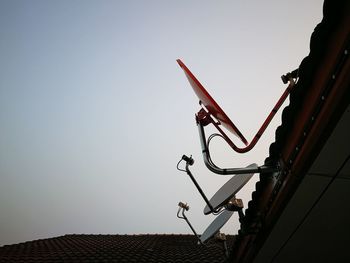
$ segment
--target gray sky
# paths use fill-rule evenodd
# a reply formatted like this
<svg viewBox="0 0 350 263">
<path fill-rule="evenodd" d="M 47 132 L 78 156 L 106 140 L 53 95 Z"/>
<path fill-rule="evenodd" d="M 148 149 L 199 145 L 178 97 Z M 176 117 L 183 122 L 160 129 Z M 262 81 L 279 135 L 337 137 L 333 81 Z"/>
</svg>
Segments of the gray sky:
<svg viewBox="0 0 350 263">
<path fill-rule="evenodd" d="M 184 1 L 26 1 L 0 0 L 0 232 L 0 245 L 73 233 L 129 234 L 150 233 L 189 233 L 188 225 L 176 218 L 178 200 L 187 201 L 191 208 L 187 214 L 200 234 L 214 218 L 202 214 L 205 204 L 187 175 L 176 170 L 176 164 L 183 154 L 193 154 L 195 164 L 192 171 L 209 197 L 230 178 L 213 174 L 206 169 L 201 158 L 200 144 L 193 115 L 199 110 L 198 101 L 176 61 L 180 57 L 208 90 L 246 137 L 250 141 L 285 88 L 280 79 L 281 75 L 298 67 L 301 61 L 308 53 L 311 33 L 322 17 L 322 1 Z M 268 155 L 268 147 L 274 140 L 274 132 L 280 121 L 279 113 L 258 144 L 250 153 L 242 155 L 234 152 L 218 139 L 212 143 L 213 159 L 220 165 L 230 167 L 245 166 L 253 162 L 261 164 Z M 256 181 L 256 175 L 238 195 L 247 205 Z M 223 229 L 225 233 L 234 234 L 239 227 L 237 217 L 233 217 Z"/>
</svg>

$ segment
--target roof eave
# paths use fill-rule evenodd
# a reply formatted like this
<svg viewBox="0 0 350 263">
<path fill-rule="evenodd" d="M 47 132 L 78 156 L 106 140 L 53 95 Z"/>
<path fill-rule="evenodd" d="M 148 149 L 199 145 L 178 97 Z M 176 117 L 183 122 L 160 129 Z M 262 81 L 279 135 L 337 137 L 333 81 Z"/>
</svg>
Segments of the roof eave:
<svg viewBox="0 0 350 263">
<path fill-rule="evenodd" d="M 350 63 L 348 59 L 350 34 L 349 29 L 350 19 L 349 15 L 343 15 L 336 25 L 330 25 L 336 29 L 328 35 L 319 37 L 317 34 L 329 25 L 329 21 L 323 21 L 316 27 L 313 37 L 320 38 L 311 41 L 310 55 L 303 60 L 304 64 L 310 64 L 310 59 L 315 64 L 312 70 L 304 68 L 305 76 L 301 76 L 299 89 L 306 89 L 299 92 L 294 97 L 303 93 L 302 98 L 295 104 L 292 97 L 290 105 L 283 117 L 287 120 L 281 123 L 287 131 L 279 139 L 276 130 L 276 140 L 282 147 L 272 155 L 279 157 L 274 160 L 281 165 L 281 172 L 277 174 L 261 175 L 252 199 L 246 212 L 248 218 L 242 219 L 242 226 L 233 248 L 230 259 L 235 262 L 250 262 L 258 252 L 267 238 L 277 220 L 307 171 L 323 146 L 350 100 L 350 91 L 349 87 L 350 79 Z M 319 50 L 311 45 L 319 45 L 323 48 Z M 346 4 L 345 10 L 349 10 L 350 5 Z M 303 81 L 303 77 L 308 79 Z"/>
</svg>

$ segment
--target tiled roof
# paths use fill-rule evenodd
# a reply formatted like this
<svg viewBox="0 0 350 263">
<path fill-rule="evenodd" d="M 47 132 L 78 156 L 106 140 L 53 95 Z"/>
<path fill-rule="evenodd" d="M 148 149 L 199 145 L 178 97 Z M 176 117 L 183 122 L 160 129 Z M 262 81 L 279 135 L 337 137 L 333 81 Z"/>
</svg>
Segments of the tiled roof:
<svg viewBox="0 0 350 263">
<path fill-rule="evenodd" d="M 197 240 L 194 235 L 67 235 L 58 237 L 33 241 L 0 247 L 0 262 L 106 262 L 208 262 L 221 262 L 225 261 L 225 254 L 221 243 L 211 243 L 206 247 L 202 245 L 197 245 Z M 233 236 L 227 236 L 228 245 L 232 245 Z"/>
<path fill-rule="evenodd" d="M 316 27 L 311 37 L 310 44 L 310 54 L 304 58 L 299 67 L 298 73 L 299 79 L 297 84 L 290 94 L 290 104 L 282 112 L 282 124 L 276 129 L 275 142 L 271 144 L 268 157 L 265 161 L 265 165 L 279 165 L 281 169 L 280 173 L 262 174 L 245 212 L 245 216 L 241 221 L 241 228 L 234 244 L 231 256 L 232 262 L 250 261 L 264 242 L 281 212 L 302 179 L 306 170 L 316 156 L 341 114 L 349 103 L 350 91 L 348 84 L 344 84 L 340 87 L 336 82 L 336 78 L 345 78 L 345 83 L 349 75 L 347 62 L 349 56 L 350 44 L 350 2 L 325 0 L 323 8 L 323 19 Z M 296 168 L 296 160 L 299 160 L 300 168 Z M 300 161 L 301 156 L 306 158 Z"/>
</svg>

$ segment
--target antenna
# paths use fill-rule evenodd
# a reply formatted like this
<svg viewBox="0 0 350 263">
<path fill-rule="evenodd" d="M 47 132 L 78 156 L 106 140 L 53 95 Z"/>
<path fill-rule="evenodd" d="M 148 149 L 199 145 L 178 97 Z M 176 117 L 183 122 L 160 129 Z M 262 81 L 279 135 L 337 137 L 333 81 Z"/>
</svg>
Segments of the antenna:
<svg viewBox="0 0 350 263">
<path fill-rule="evenodd" d="M 207 204 L 204 210 L 204 214 L 211 214 L 218 215 L 210 225 L 206 229 L 201 236 L 199 236 L 185 214 L 185 211 L 189 210 L 187 203 L 179 202 L 178 204 L 179 208 L 177 213 L 177 217 L 185 220 L 194 234 L 197 238 L 199 243 L 203 245 L 206 241 L 219 232 L 222 226 L 228 221 L 235 211 L 237 211 L 241 220 L 244 215 L 243 212 L 243 203 L 241 199 L 237 199 L 235 195 L 250 179 L 253 175 L 253 173 L 249 174 L 242 174 L 234 176 L 219 189 L 209 201 L 201 188 L 188 168 L 195 163 L 192 156 L 183 155 L 177 165 L 177 169 L 187 173 Z M 226 256 L 228 255 L 226 240 L 225 236 L 222 234 L 218 236 L 218 240 L 222 240 Z M 180 168 L 179 165 L 182 161 L 186 162 L 185 170 Z M 257 167 L 257 164 L 252 164 L 246 167 L 249 169 Z M 182 212 L 182 216 L 180 216 L 180 212 Z"/>
<path fill-rule="evenodd" d="M 185 214 L 186 213 L 184 212 L 189 210 L 189 205 L 188 207 L 187 203 L 179 202 L 178 204 L 179 208 L 177 213 L 177 217 L 185 220 L 198 240 L 198 243 L 202 245 L 207 246 L 209 246 L 204 243 L 206 242 L 212 237 L 216 234 L 216 240 L 222 241 L 226 257 L 228 257 L 229 256 L 226 242 L 226 236 L 222 233 L 218 232 L 226 223 L 231 217 L 233 215 L 234 211 L 225 210 L 222 212 L 214 220 L 206 229 L 201 236 L 198 235 Z M 182 216 L 179 215 L 182 210 Z"/>
<path fill-rule="evenodd" d="M 201 108 L 195 116 L 200 138 L 204 162 L 208 169 L 215 173 L 224 175 L 235 174 L 232 178 L 223 185 L 213 196 L 209 201 L 189 169 L 194 163 L 192 156 L 183 155 L 177 165 L 177 169 L 187 173 L 204 200 L 206 205 L 203 211 L 205 215 L 211 213 L 217 216 L 211 224 L 206 229 L 200 237 L 198 235 L 186 216 L 184 212 L 189 210 L 189 206 L 179 201 L 177 217 L 185 220 L 198 240 L 200 244 L 203 244 L 216 234 L 218 234 L 219 239 L 223 241 L 226 255 L 228 256 L 228 253 L 225 236 L 221 235 L 219 231 L 231 217 L 236 210 L 241 220 L 243 216 L 243 203 L 241 199 L 237 199 L 235 196 L 250 179 L 255 173 L 270 172 L 278 171 L 278 167 L 259 166 L 254 163 L 243 168 L 221 168 L 215 165 L 210 156 L 209 145 L 212 138 L 218 136 L 224 139 L 235 152 L 244 153 L 249 151 L 254 147 L 281 106 L 289 94 L 290 90 L 294 87 L 297 76 L 297 70 L 282 76 L 282 81 L 285 83 L 290 82 L 288 86 L 250 143 L 246 139 L 225 113 L 191 72 L 182 61 L 178 59 L 177 62 L 184 71 L 187 78 L 194 91 L 198 96 Z M 221 128 L 220 125 L 224 126 L 226 129 L 235 135 L 244 143 L 245 147 L 237 147 Z M 220 134 L 213 134 L 206 138 L 204 128 L 211 123 L 218 130 Z M 178 168 L 182 160 L 186 162 L 185 169 Z M 182 210 L 182 216 L 179 214 Z"/>
<path fill-rule="evenodd" d="M 203 243 L 205 242 L 216 234 L 226 223 L 231 217 L 233 215 L 234 211 L 225 210 L 217 216 L 214 220 L 206 229 L 200 237 L 200 241 Z"/>
<path fill-rule="evenodd" d="M 178 204 L 179 208 L 177 213 L 177 217 L 181 219 L 184 219 L 187 223 L 196 237 L 197 237 L 200 243 L 202 243 L 202 242 L 199 238 L 195 230 L 189 221 L 185 214 L 186 213 L 184 212 L 189 210 L 189 205 L 188 207 L 187 203 L 179 202 Z M 182 216 L 178 215 L 180 214 L 180 211 L 182 211 Z"/>
<path fill-rule="evenodd" d="M 250 151 L 256 144 L 285 100 L 288 96 L 292 88 L 294 87 L 297 76 L 297 70 L 282 76 L 282 81 L 285 83 L 290 82 L 288 86 L 260 128 L 254 137 L 249 143 L 243 135 L 207 91 L 194 75 L 179 58 L 177 62 L 183 70 L 189 82 L 199 99 L 200 104 L 202 107 L 196 115 L 196 121 L 198 128 L 201 142 L 204 161 L 209 170 L 215 173 L 224 175 L 229 174 L 257 173 L 278 171 L 278 167 L 270 167 L 264 166 L 253 168 L 233 168 L 223 169 L 215 165 L 210 156 L 209 149 L 209 144 L 211 139 L 216 136 L 223 138 L 233 150 L 239 153 L 244 153 Z M 245 145 L 244 147 L 240 147 L 236 146 L 220 126 L 221 125 L 238 137 Z M 209 124 L 213 124 L 220 134 L 213 134 L 207 139 L 203 128 Z"/>
<path fill-rule="evenodd" d="M 212 213 L 215 214 L 219 212 L 219 211 L 214 210 L 214 209 L 198 183 L 192 174 L 189 168 L 189 166 L 193 165 L 194 163 L 192 156 L 188 157 L 185 155 L 183 155 L 177 165 L 177 169 L 180 171 L 182 171 L 187 173 L 194 184 L 204 200 Z M 181 161 L 185 161 L 186 163 L 185 170 L 179 168 L 179 165 Z"/>
<path fill-rule="evenodd" d="M 234 197 L 251 178 L 254 174 L 255 173 L 251 173 L 249 174 L 239 174 L 234 176 L 221 187 L 213 196 L 210 200 L 209 202 L 214 210 L 216 210 L 228 204 L 230 200 Z M 207 214 L 211 213 L 212 209 L 207 205 L 206 205 L 203 212 L 207 215 Z M 258 165 L 254 163 L 246 167 L 249 168 L 256 168 L 257 166 Z"/>
<path fill-rule="evenodd" d="M 194 164 L 193 156 L 189 157 L 184 154 L 177 165 L 177 169 L 181 171 L 186 172 L 189 176 L 204 200 L 207 206 L 204 209 L 204 214 L 210 214 L 208 213 L 218 214 L 229 202 L 241 189 L 251 178 L 255 173 L 245 174 L 239 174 L 234 176 L 221 187 L 214 195 L 209 201 L 202 189 L 194 177 L 192 173 L 188 167 Z M 179 168 L 180 161 L 185 161 L 186 163 L 185 170 Z M 253 163 L 244 169 L 257 169 L 257 164 Z"/>
</svg>

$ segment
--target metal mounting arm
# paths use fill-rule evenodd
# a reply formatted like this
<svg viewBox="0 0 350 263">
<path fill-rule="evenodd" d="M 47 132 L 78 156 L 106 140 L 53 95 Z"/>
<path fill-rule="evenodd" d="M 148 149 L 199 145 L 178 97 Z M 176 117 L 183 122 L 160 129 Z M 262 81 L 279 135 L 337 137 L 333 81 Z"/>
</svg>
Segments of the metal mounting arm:
<svg viewBox="0 0 350 263">
<path fill-rule="evenodd" d="M 256 173 L 261 173 L 278 171 L 278 167 L 274 167 L 262 166 L 255 168 L 221 168 L 214 164 L 210 156 L 209 148 L 209 144 L 210 140 L 214 136 L 219 136 L 223 138 L 229 145 L 232 149 L 239 153 L 244 153 L 250 151 L 256 144 L 264 132 L 274 116 L 285 100 L 288 96 L 291 89 L 295 86 L 295 81 L 293 77 L 295 77 L 294 70 L 293 73 L 289 73 L 281 78 L 284 79 L 288 76 L 289 84 L 288 86 L 262 125 L 253 139 L 246 147 L 242 148 L 237 147 L 221 128 L 219 127 L 220 123 L 215 121 L 212 117 L 210 113 L 203 108 L 196 114 L 196 121 L 198 128 L 201 144 L 204 162 L 208 169 L 213 172 L 218 174 L 225 175 L 237 174 Z M 208 140 L 205 135 L 204 126 L 212 123 L 220 133 L 211 135 Z"/>
<path fill-rule="evenodd" d="M 262 166 L 255 168 L 221 168 L 216 165 L 215 165 L 210 156 L 210 155 L 206 138 L 203 126 L 200 122 L 196 124 L 198 125 L 198 127 L 199 135 L 201 143 L 202 151 L 204 162 L 208 169 L 213 172 L 217 174 L 225 175 L 240 174 L 258 173 L 273 172 L 278 171 L 278 167 L 274 167 Z"/>
<path fill-rule="evenodd" d="M 189 166 L 193 165 L 194 163 L 194 161 L 192 157 L 189 157 L 185 155 L 183 155 L 179 163 L 178 164 L 183 160 L 186 162 L 185 170 L 182 170 L 177 167 L 179 171 L 185 171 L 189 176 L 199 192 L 206 203 L 210 209 L 211 213 L 215 214 L 219 213 L 221 209 L 215 210 L 206 196 L 196 180 L 192 174 L 189 168 Z"/>
<path fill-rule="evenodd" d="M 191 229 L 194 234 L 197 238 L 199 242 L 199 243 L 203 245 L 203 244 L 200 238 L 191 224 L 187 218 L 184 212 L 189 210 L 189 206 L 187 204 L 181 202 L 180 201 L 178 205 L 179 207 L 177 214 L 177 217 L 181 219 L 184 219 L 187 223 Z M 178 215 L 180 214 L 180 211 L 182 211 L 182 216 Z"/>
<path fill-rule="evenodd" d="M 184 212 L 189 210 L 189 206 L 187 204 L 181 202 L 180 201 L 178 205 L 179 207 L 177 214 L 177 217 L 181 219 L 184 219 L 191 229 L 194 234 L 198 240 L 198 244 L 200 244 L 206 247 L 211 247 L 214 245 L 208 245 L 204 243 L 207 241 L 202 241 L 201 237 L 197 234 L 195 230 L 189 221 Z M 229 254 L 227 246 L 226 238 L 225 234 L 221 233 L 220 233 L 219 229 L 218 232 L 215 236 L 215 239 L 222 242 L 224 251 L 227 258 L 228 258 Z M 181 210 L 182 212 L 182 217 L 180 214 Z"/>
<path fill-rule="evenodd" d="M 248 143 L 246 147 L 241 148 L 235 145 L 232 141 L 220 127 L 220 122 L 215 122 L 211 116 L 210 112 L 206 111 L 203 107 L 196 115 L 196 122 L 202 124 L 202 126 L 206 126 L 210 123 L 213 124 L 220 133 L 222 138 L 226 141 L 233 150 L 239 153 L 245 153 L 251 150 L 256 144 L 259 140 L 269 124 L 285 100 L 288 96 L 290 92 L 295 85 L 295 80 L 291 76 L 289 72 L 286 76 L 289 76 L 289 84 L 288 86 L 264 122 L 250 143 Z"/>
</svg>

